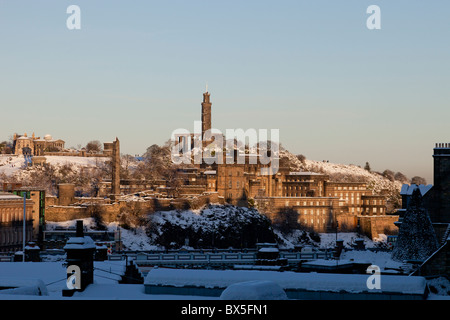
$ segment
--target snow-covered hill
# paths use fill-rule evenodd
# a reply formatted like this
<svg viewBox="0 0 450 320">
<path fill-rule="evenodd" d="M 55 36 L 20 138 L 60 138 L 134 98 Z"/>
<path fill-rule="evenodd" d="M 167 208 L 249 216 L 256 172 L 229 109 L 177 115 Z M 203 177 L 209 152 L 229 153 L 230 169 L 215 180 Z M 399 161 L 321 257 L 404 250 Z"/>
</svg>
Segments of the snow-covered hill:
<svg viewBox="0 0 450 320">
<path fill-rule="evenodd" d="M 379 173 L 366 170 L 357 165 L 347 164 L 339 164 L 321 161 L 316 161 L 308 159 L 299 160 L 297 156 L 284 149 L 281 149 L 279 154 L 280 158 L 280 165 L 289 166 L 291 171 L 299 171 L 321 173 L 329 175 L 331 181 L 342 182 L 363 182 L 367 184 L 368 188 L 372 190 L 376 194 L 384 193 L 387 197 L 389 209 L 393 210 L 393 208 L 398 207 L 400 203 L 400 192 L 403 182 L 395 180 L 390 180 Z"/>
<path fill-rule="evenodd" d="M 388 199 L 388 210 L 392 210 L 399 206 L 400 200 L 399 192 L 403 182 L 387 178 L 380 173 L 368 171 L 358 166 L 332 163 L 307 159 L 299 160 L 295 155 L 282 148 L 279 152 L 280 160 L 280 166 L 289 166 L 291 171 L 307 171 L 328 174 L 331 181 L 342 182 L 363 182 L 377 194 L 383 193 L 387 195 Z M 75 175 L 82 170 L 91 169 L 97 169 L 104 167 L 105 163 L 110 158 L 78 157 L 46 156 L 46 162 L 54 168 L 55 175 L 62 181 L 67 180 L 63 175 Z M 18 156 L 0 155 L 0 178 L 7 176 L 12 180 L 21 181 L 32 181 L 33 174 L 39 173 L 39 167 L 35 167 L 25 168 L 23 156 Z M 124 159 L 123 163 L 126 163 L 127 169 L 133 170 L 135 164 L 130 164 L 129 160 Z"/>
<path fill-rule="evenodd" d="M 160 212 L 150 215 L 150 227 L 149 231 L 152 235 L 152 241 L 157 245 L 178 248 L 184 245 L 188 240 L 190 246 L 197 247 L 210 247 L 225 248 L 232 247 L 236 248 L 243 247 L 253 247 L 256 242 L 273 242 L 275 238 L 271 229 L 271 224 L 270 220 L 255 209 L 228 205 L 209 205 L 200 210 L 193 211 L 189 210 Z"/>
<path fill-rule="evenodd" d="M 24 156 L 16 156 L 0 155 L 0 181 L 15 182 L 21 183 L 25 186 L 29 186 L 42 189 L 46 191 L 48 195 L 57 195 L 57 185 L 60 183 L 75 183 L 77 192 L 82 195 L 91 196 L 95 193 L 96 184 L 103 179 L 108 170 L 106 162 L 109 158 L 103 157 L 99 158 L 95 157 L 51 156 L 46 156 L 46 165 L 42 166 L 25 166 Z"/>
<path fill-rule="evenodd" d="M 280 152 L 281 161 L 288 162 L 292 171 L 307 171 L 323 173 L 330 175 L 330 179 L 334 181 L 351 182 L 366 182 L 372 190 L 378 193 L 382 190 L 400 190 L 403 182 L 397 181 L 392 181 L 378 173 L 374 172 L 370 172 L 358 166 L 332 163 L 306 159 L 302 162 L 294 155 L 283 148 Z M 56 167 L 61 167 L 65 165 L 71 166 L 73 170 L 79 170 L 82 168 L 94 168 L 105 163 L 110 158 L 104 157 L 97 158 L 93 157 L 52 156 L 46 156 L 47 163 Z M 27 178 L 27 173 L 36 169 L 32 168 L 25 169 L 23 156 L 0 155 L 0 175 L 4 174 L 7 176 L 20 178 Z"/>
<path fill-rule="evenodd" d="M 45 156 L 47 163 L 56 167 L 60 167 L 66 165 L 72 166 L 74 170 L 79 170 L 82 168 L 91 168 L 96 167 L 103 163 L 109 159 L 108 157 L 88 157 L 66 156 Z M 27 171 L 32 171 L 36 168 L 25 168 L 25 160 L 23 156 L 7 155 L 0 155 L 0 175 L 3 174 L 10 177 L 14 177 L 21 178 L 23 174 L 25 177 Z"/>
<path fill-rule="evenodd" d="M 293 171 L 307 171 L 328 174 L 332 181 L 351 182 L 363 182 L 368 183 L 369 187 L 376 192 L 379 192 L 384 189 L 390 190 L 391 189 L 400 190 L 403 182 L 397 181 L 392 181 L 378 173 L 369 171 L 356 165 L 348 164 L 350 165 L 332 163 L 321 161 L 317 161 L 306 159 L 302 162 L 293 154 L 286 150 L 280 150 L 280 157 L 281 159 L 285 158 Z"/>
</svg>

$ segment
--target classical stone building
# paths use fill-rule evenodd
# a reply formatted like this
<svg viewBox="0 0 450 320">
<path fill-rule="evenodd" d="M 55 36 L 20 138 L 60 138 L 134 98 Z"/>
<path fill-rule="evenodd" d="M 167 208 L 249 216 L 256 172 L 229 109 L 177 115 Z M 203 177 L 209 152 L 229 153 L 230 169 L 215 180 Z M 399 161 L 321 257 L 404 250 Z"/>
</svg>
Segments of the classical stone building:
<svg viewBox="0 0 450 320">
<path fill-rule="evenodd" d="M 51 152 L 60 151 L 64 149 L 65 142 L 59 138 L 55 140 L 52 136 L 48 134 L 43 137 L 45 138 L 36 137 L 34 132 L 31 137 L 28 137 L 26 132 L 25 134 L 21 136 L 14 133 L 13 141 L 14 155 L 22 155 L 25 147 L 31 149 L 31 155 L 36 156 L 42 156 L 47 152 Z"/>
<path fill-rule="evenodd" d="M 5 192 L 0 192 L 0 252 L 14 252 L 22 249 L 23 241 L 23 228 L 24 206 L 24 200 L 20 196 Z M 33 201 L 27 199 L 25 202 L 26 228 L 25 241 L 27 242 L 33 240 Z"/>
<path fill-rule="evenodd" d="M 21 183 L 10 183 L 2 182 L 0 185 L 0 191 L 6 192 L 13 195 L 18 196 L 22 199 L 25 195 L 28 200 L 27 201 L 32 203 L 32 213 L 31 217 L 32 221 L 32 229 L 33 241 L 35 241 L 39 244 L 42 239 L 42 233 L 45 223 L 46 192 L 42 189 L 27 187 L 23 187 Z"/>
<path fill-rule="evenodd" d="M 102 156 L 111 157 L 111 181 L 103 181 L 99 186 L 98 198 L 88 200 L 102 205 L 106 216 L 105 221 L 115 218 L 125 203 L 124 196 L 139 197 L 148 210 L 197 208 L 209 202 L 228 203 L 241 206 L 254 206 L 274 221 L 288 209 L 295 211 L 298 216 L 298 222 L 316 231 L 323 232 L 335 231 L 338 225 L 341 231 L 359 230 L 373 237 L 377 237 L 379 233 L 394 232 L 396 228 L 393 223 L 398 220 L 398 216 L 386 215 L 386 200 L 384 196 L 374 194 L 365 183 L 346 183 L 331 181 L 328 175 L 314 172 L 292 172 L 288 167 L 280 165 L 275 172 L 267 173 L 272 165 L 261 160 L 262 154 L 244 153 L 236 147 L 229 149 L 220 146 L 224 152 L 212 153 L 210 149 L 200 163 L 191 163 L 179 169 L 178 181 L 152 181 L 120 180 L 120 147 L 118 138 L 114 142 L 105 143 Z M 90 216 L 90 208 L 74 195 L 73 185 L 60 185 L 58 198 L 47 197 L 47 216 L 54 220 Z M 186 151 L 200 145 L 202 153 L 210 145 L 211 139 L 203 139 L 201 144 L 195 144 L 195 139 L 199 138 L 200 133 L 194 134 L 189 133 L 175 136 L 175 141 L 179 144 L 180 150 Z M 202 121 L 201 130 L 202 137 L 212 129 L 212 115 L 210 93 L 203 93 L 201 116 Z M 275 159 L 277 155 L 271 154 Z"/>
</svg>

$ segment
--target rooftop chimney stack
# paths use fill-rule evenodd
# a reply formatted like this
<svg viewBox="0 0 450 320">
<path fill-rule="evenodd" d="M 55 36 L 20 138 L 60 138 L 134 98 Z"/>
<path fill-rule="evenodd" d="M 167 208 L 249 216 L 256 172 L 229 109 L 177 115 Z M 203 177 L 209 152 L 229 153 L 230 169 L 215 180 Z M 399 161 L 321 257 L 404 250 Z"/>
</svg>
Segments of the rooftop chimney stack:
<svg viewBox="0 0 450 320">
<path fill-rule="evenodd" d="M 433 223 L 439 223 L 443 224 L 450 223 L 450 147 L 450 143 L 437 143 L 433 155 L 434 168 L 433 177 L 433 195 L 434 193 L 433 204 L 430 213 L 430 217 Z"/>
<path fill-rule="evenodd" d="M 96 248 L 95 244 L 89 236 L 84 236 L 83 225 L 83 220 L 77 220 L 76 225 L 76 236 L 68 239 L 64 248 L 66 252 L 66 261 L 68 268 L 67 278 L 68 283 L 72 283 L 71 281 L 75 278 L 75 285 L 71 286 L 67 285 L 68 288 L 62 291 L 63 296 L 72 296 L 75 291 L 83 291 L 88 285 L 93 283 L 94 277 L 94 256 Z"/>
<path fill-rule="evenodd" d="M 77 220 L 76 223 L 76 237 L 84 237 L 83 225 L 83 221 L 81 220 Z"/>
</svg>

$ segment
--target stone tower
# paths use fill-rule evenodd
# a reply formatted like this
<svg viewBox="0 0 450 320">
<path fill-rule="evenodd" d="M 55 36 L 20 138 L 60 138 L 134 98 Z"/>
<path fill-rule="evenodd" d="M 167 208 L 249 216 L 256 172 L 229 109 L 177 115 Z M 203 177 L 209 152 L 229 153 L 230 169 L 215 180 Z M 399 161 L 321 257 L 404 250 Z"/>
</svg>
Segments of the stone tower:
<svg viewBox="0 0 450 320">
<path fill-rule="evenodd" d="M 120 144 L 118 139 L 116 136 L 116 140 L 113 142 L 111 159 L 112 167 L 112 176 L 111 193 L 113 197 L 114 197 L 120 194 Z"/>
<path fill-rule="evenodd" d="M 201 105 L 202 107 L 202 136 L 201 136 L 203 143 L 203 147 L 207 146 L 207 142 L 205 138 L 205 132 L 209 130 L 211 130 L 211 108 L 212 104 L 210 101 L 210 94 L 208 91 L 203 94 L 203 101 Z"/>
</svg>

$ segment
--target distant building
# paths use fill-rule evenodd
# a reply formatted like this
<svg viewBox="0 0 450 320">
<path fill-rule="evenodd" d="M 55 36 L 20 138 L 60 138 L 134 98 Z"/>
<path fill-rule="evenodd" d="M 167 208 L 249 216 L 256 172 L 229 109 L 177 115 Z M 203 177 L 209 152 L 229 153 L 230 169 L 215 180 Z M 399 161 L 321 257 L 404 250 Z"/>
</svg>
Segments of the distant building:
<svg viewBox="0 0 450 320">
<path fill-rule="evenodd" d="M 105 221 L 109 221 L 110 217 L 115 217 L 127 203 L 121 196 L 130 195 L 140 198 L 148 213 L 162 208 L 175 209 L 198 208 L 208 203 L 227 203 L 240 206 L 253 206 L 274 221 L 287 212 L 298 214 L 298 222 L 318 232 L 351 231 L 360 231 L 372 238 L 377 237 L 380 233 L 391 234 L 398 232 L 393 222 L 398 221 L 398 216 L 386 214 L 386 197 L 375 193 L 364 183 L 357 183 L 330 181 L 329 175 L 315 172 L 292 172 L 288 167 L 281 165 L 275 174 L 264 174 L 271 165 L 259 160 L 260 155 L 248 153 L 241 155 L 236 148 L 219 153 L 208 152 L 209 158 L 203 158 L 201 163 L 190 163 L 185 166 L 180 166 L 172 181 L 125 180 L 120 178 L 120 147 L 118 138 L 113 142 L 106 142 L 102 153 L 97 155 L 111 158 L 111 181 L 103 181 L 98 184 L 97 196 L 103 198 L 94 200 L 104 208 Z M 89 207 L 80 205 L 80 199 L 74 197 L 74 186 L 59 185 L 59 198 L 47 197 L 47 217 L 54 219 L 66 219 L 90 215 Z M 212 128 L 211 122 L 212 116 L 210 95 L 207 91 L 203 96 L 201 115 L 202 123 L 202 136 Z M 185 151 L 192 149 L 199 134 L 186 133 L 175 137 L 179 147 Z M 18 148 L 31 147 L 36 150 L 30 139 L 21 139 L 16 137 Z M 200 145 L 205 148 L 205 142 L 210 147 L 209 142 L 217 140 L 215 135 L 213 140 L 207 139 Z M 205 161 L 218 158 L 223 157 L 222 161 Z M 87 153 L 80 152 L 79 156 L 88 156 Z M 238 157 L 244 161 L 237 161 Z"/>
<path fill-rule="evenodd" d="M 45 138 L 35 137 L 34 132 L 31 137 L 28 137 L 26 133 L 22 136 L 14 134 L 13 141 L 14 155 L 21 155 L 25 153 L 32 153 L 29 155 L 37 156 L 41 156 L 48 152 L 62 151 L 64 149 L 65 141 L 58 139 L 54 140 L 52 136 L 48 134 L 43 137 Z"/>
<path fill-rule="evenodd" d="M 365 183 L 348 183 L 329 181 L 329 175 L 311 172 L 292 172 L 287 168 L 280 166 L 277 174 L 267 175 L 261 174 L 261 170 L 265 167 L 259 159 L 249 159 L 260 155 L 249 154 L 241 155 L 236 149 L 234 153 L 228 149 L 228 154 L 222 153 L 223 161 L 219 163 L 213 161 L 188 167 L 180 171 L 184 177 L 182 184 L 179 188 L 179 195 L 187 197 L 200 194 L 204 192 L 216 192 L 223 202 L 241 206 L 248 206 L 251 200 L 257 208 L 273 220 L 287 208 L 295 210 L 298 214 L 298 221 L 307 227 L 319 232 L 335 231 L 337 220 L 340 230 L 355 230 L 359 229 L 371 237 L 376 237 L 380 233 L 396 233 L 397 229 L 393 223 L 398 220 L 398 216 L 386 214 L 386 196 L 374 194 Z M 202 111 L 202 136 L 206 131 L 211 129 L 211 106 L 210 93 L 206 92 L 203 96 Z M 192 150 L 196 136 L 191 134 L 190 136 L 176 136 L 176 141 L 182 150 L 189 151 L 189 144 Z M 245 158 L 243 162 L 236 161 L 238 156 Z M 225 160 L 235 157 L 233 162 Z"/>
<path fill-rule="evenodd" d="M 22 249 L 23 241 L 23 233 L 24 201 L 22 197 L 6 192 L 0 192 L 0 252 L 14 252 Z M 25 204 L 26 220 L 25 238 L 26 242 L 33 240 L 33 208 L 34 204 L 33 200 L 27 199 Z"/>
</svg>

